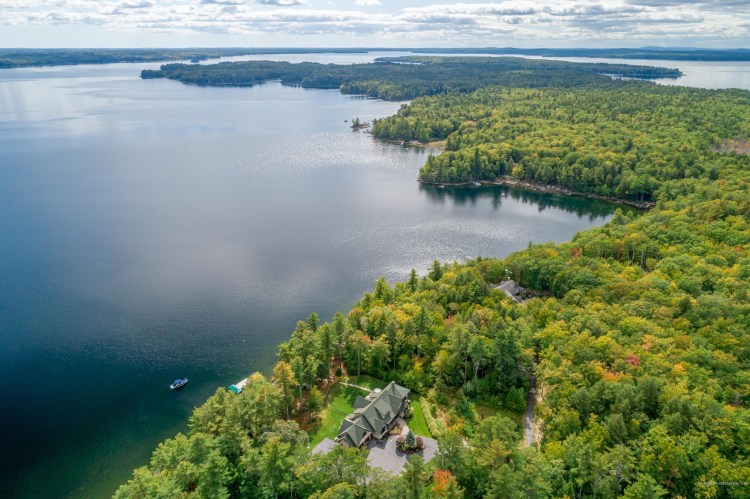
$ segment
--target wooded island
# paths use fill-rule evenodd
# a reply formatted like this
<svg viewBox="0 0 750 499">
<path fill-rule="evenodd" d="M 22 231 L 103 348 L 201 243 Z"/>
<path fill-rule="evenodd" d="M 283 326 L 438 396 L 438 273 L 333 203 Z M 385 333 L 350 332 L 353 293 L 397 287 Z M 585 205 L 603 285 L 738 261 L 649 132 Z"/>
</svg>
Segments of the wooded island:
<svg viewBox="0 0 750 499">
<path fill-rule="evenodd" d="M 548 87 L 572 87 L 590 84 L 606 85 L 612 83 L 612 76 L 627 78 L 676 78 L 682 74 L 677 69 L 621 64 L 593 63 L 577 63 L 509 57 L 442 57 L 411 56 L 407 57 L 382 57 L 372 63 L 345 65 L 314 63 L 310 62 L 296 63 L 265 61 L 228 62 L 210 65 L 170 64 L 163 65 L 160 70 L 143 70 L 141 78 L 167 78 L 189 84 L 209 86 L 249 86 L 271 80 L 280 80 L 283 84 L 309 88 L 338 89 L 347 94 L 360 94 L 388 100 L 404 100 L 422 96 L 454 92 L 465 93 L 491 85 L 531 88 Z"/>
</svg>

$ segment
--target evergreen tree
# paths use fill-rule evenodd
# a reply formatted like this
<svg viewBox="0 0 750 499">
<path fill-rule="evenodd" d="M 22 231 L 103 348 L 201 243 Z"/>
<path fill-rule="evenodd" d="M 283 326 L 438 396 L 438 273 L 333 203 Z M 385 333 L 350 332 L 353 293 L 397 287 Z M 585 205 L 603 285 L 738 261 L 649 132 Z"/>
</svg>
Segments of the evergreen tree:
<svg viewBox="0 0 750 499">
<path fill-rule="evenodd" d="M 421 499 L 424 495 L 425 482 L 427 475 L 424 465 L 424 461 L 422 457 L 418 455 L 411 455 L 402 472 L 401 479 L 404 495 L 408 499 Z"/>
<path fill-rule="evenodd" d="M 283 395 L 286 419 L 289 419 L 289 408 L 292 395 L 293 386 L 297 384 L 297 381 L 291 368 L 285 361 L 279 361 L 274 368 L 272 380 L 280 387 Z"/>
<path fill-rule="evenodd" d="M 439 281 L 443 274 L 443 270 L 441 265 L 438 260 L 434 260 L 430 271 L 428 275 L 433 281 Z"/>
<path fill-rule="evenodd" d="M 418 282 L 418 277 L 415 269 L 412 268 L 410 274 L 409 273 L 408 287 L 409 291 L 413 293 L 417 290 Z"/>
<path fill-rule="evenodd" d="M 410 449 L 414 449 L 416 445 L 415 435 L 413 433 L 411 429 L 410 428 L 406 436 L 405 442 L 408 448 Z"/>
</svg>

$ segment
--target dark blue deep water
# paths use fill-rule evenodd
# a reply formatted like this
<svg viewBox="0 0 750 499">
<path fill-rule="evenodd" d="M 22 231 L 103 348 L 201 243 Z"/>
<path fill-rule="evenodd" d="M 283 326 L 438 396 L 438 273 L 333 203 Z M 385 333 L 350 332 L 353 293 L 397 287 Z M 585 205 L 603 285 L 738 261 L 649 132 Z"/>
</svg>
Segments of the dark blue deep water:
<svg viewBox="0 0 750 499">
<path fill-rule="evenodd" d="M 423 273 L 433 259 L 462 260 L 480 255 L 501 256 L 535 242 L 567 240 L 576 232 L 605 222 L 614 209 L 608 204 L 493 188 L 457 190 L 420 187 L 414 178 L 430 151 L 379 143 L 363 132 L 352 132 L 345 120 L 378 118 L 394 113 L 400 104 L 271 84 L 245 89 L 198 88 L 162 80 L 139 80 L 140 65 L 0 70 L 0 473 L 0 497 L 98 497 L 110 495 L 136 466 L 144 465 L 157 442 L 183 429 L 189 412 L 217 388 L 273 365 L 276 345 L 287 337 L 297 321 L 316 311 L 324 318 L 347 308 L 382 275 L 403 280 L 413 266 Z M 191 378 L 186 390 L 171 394 L 168 384 L 182 375 Z"/>
</svg>

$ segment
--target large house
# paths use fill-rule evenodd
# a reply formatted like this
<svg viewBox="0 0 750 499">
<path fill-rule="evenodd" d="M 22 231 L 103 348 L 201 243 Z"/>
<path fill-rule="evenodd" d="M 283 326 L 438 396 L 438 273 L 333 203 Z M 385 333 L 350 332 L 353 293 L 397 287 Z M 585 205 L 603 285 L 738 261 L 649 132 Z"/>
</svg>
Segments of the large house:
<svg viewBox="0 0 750 499">
<path fill-rule="evenodd" d="M 372 437 L 380 439 L 387 435 L 398 417 L 402 417 L 409 403 L 408 395 L 411 391 L 391 381 L 383 390 L 375 389 L 366 397 L 357 397 L 354 403 L 354 412 L 345 417 L 340 427 L 336 441 L 345 447 L 361 447 Z"/>
<path fill-rule="evenodd" d="M 523 301 L 526 290 L 520 286 L 513 280 L 506 280 L 496 287 L 504 292 L 507 296 L 516 302 L 519 303 Z"/>
</svg>

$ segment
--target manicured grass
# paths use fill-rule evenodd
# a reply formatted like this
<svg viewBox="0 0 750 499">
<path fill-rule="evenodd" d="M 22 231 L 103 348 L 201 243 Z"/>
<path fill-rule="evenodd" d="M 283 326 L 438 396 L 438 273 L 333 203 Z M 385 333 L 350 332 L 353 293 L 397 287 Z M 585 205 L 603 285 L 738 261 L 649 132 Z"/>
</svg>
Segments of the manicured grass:
<svg viewBox="0 0 750 499">
<path fill-rule="evenodd" d="M 413 414 L 412 419 L 407 422 L 410 429 L 415 435 L 432 438 L 431 434 L 426 423 L 421 405 L 418 400 L 414 400 L 412 399 L 410 404 Z"/>
<path fill-rule="evenodd" d="M 383 388 L 388 384 L 384 381 L 367 375 L 361 375 L 359 376 L 349 376 L 348 383 L 372 389 L 377 388 Z"/>
<path fill-rule="evenodd" d="M 338 433 L 338 430 L 344 417 L 353 411 L 353 405 L 357 396 L 364 396 L 367 394 L 362 390 L 337 384 L 332 390 L 328 397 L 328 402 L 322 414 L 320 425 L 313 429 L 309 434 L 311 447 L 313 447 L 326 438 L 335 439 Z"/>
<path fill-rule="evenodd" d="M 412 419 L 407 422 L 409 427 L 415 435 L 432 438 L 422 412 L 422 408 L 417 399 L 419 395 L 416 393 L 411 393 L 410 396 L 413 415 Z M 384 381 L 367 375 L 362 375 L 358 376 L 350 376 L 348 382 L 354 384 L 372 389 L 375 388 L 384 388 L 388 383 Z"/>
<path fill-rule="evenodd" d="M 334 439 L 337 435 L 342 419 L 353 411 L 353 405 L 357 396 L 367 396 L 366 392 L 360 389 L 337 384 L 332 390 L 328 397 L 328 402 L 322 413 L 320 424 L 309 432 L 310 444 L 312 448 L 326 438 Z M 408 422 L 409 427 L 415 435 L 432 438 L 425 420 L 419 400 L 412 399 L 411 404 L 413 416 Z M 382 380 L 366 375 L 350 376 L 347 383 L 369 388 L 384 388 L 387 383 Z M 417 393 L 411 396 L 416 397 Z"/>
</svg>

